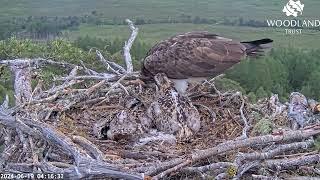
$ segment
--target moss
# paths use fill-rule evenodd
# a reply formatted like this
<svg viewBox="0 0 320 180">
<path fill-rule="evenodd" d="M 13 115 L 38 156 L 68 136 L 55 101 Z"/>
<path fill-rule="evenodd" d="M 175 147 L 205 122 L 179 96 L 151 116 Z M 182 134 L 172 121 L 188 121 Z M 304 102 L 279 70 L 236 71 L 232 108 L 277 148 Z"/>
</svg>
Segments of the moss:
<svg viewBox="0 0 320 180">
<path fill-rule="evenodd" d="M 230 177 L 234 177 L 236 175 L 237 171 L 237 167 L 233 166 L 229 166 L 231 167 L 228 167 L 227 171 L 227 175 Z"/>
</svg>

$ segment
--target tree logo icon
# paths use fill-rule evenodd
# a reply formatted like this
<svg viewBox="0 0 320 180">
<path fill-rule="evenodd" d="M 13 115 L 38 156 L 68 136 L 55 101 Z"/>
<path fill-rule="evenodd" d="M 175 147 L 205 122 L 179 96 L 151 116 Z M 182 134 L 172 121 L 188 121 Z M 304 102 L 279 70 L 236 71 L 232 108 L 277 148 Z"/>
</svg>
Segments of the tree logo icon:
<svg viewBox="0 0 320 180">
<path fill-rule="evenodd" d="M 284 6 L 283 11 L 288 16 L 292 16 L 297 17 L 299 13 L 301 15 L 303 11 L 304 7 L 304 4 L 301 3 L 300 0 L 296 1 L 292 0 L 288 0 L 290 1 Z"/>
</svg>

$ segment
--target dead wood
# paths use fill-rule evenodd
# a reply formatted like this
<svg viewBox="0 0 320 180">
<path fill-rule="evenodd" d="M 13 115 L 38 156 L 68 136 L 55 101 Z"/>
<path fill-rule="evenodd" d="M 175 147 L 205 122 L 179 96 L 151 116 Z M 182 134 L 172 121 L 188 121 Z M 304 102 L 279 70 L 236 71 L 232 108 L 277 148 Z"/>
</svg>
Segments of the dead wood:
<svg viewBox="0 0 320 180">
<path fill-rule="evenodd" d="M 172 168 L 168 169 L 157 175 L 152 178 L 159 179 L 164 177 L 173 172 L 175 172 L 191 164 L 201 160 L 206 159 L 219 154 L 245 147 L 248 147 L 258 145 L 262 145 L 272 143 L 276 143 L 287 142 L 295 140 L 302 140 L 320 134 L 320 123 L 319 125 L 313 126 L 302 130 L 294 131 L 282 132 L 282 134 L 261 136 L 254 137 L 242 140 L 235 140 L 229 141 L 222 143 L 215 147 L 193 153 L 191 158 L 187 159 L 183 162 L 177 165 Z"/>
</svg>

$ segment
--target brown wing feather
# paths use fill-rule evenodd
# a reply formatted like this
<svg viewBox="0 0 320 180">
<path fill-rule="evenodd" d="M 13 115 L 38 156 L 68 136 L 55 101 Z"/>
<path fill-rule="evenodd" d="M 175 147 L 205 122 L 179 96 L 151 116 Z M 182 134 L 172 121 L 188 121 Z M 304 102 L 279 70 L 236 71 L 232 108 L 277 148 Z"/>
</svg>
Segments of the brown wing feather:
<svg viewBox="0 0 320 180">
<path fill-rule="evenodd" d="M 143 64 L 143 73 L 145 74 L 154 75 L 158 73 L 165 73 L 170 78 L 182 79 L 192 77 L 205 77 L 214 76 L 222 73 L 229 68 L 240 62 L 245 55 L 245 46 L 238 42 L 228 39 L 222 38 L 214 34 L 211 34 L 207 32 L 192 32 L 175 36 L 154 46 L 148 53 Z"/>
</svg>

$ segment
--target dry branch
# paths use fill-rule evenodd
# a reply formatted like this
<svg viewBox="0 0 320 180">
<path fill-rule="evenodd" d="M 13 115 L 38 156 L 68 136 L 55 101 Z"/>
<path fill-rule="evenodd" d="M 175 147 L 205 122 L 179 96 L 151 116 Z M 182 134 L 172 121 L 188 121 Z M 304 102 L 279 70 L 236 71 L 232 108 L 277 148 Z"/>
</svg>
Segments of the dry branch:
<svg viewBox="0 0 320 180">
<path fill-rule="evenodd" d="M 274 160 L 268 160 L 263 163 L 262 162 L 262 166 L 267 168 L 274 169 L 279 171 L 285 169 L 285 170 L 294 169 L 298 167 L 296 166 L 301 166 L 318 163 L 320 162 L 320 154 L 316 154 L 314 155 L 300 156 L 293 158 L 284 159 Z"/>
<path fill-rule="evenodd" d="M 15 97 L 16 104 L 20 104 L 20 103 L 28 101 L 31 97 L 32 90 L 31 83 L 31 72 L 30 67 L 28 67 L 26 63 L 20 63 L 16 64 L 10 64 L 10 68 L 14 75 L 15 79 L 14 83 Z"/>
<path fill-rule="evenodd" d="M 127 69 L 127 73 L 132 73 L 133 71 L 133 67 L 132 60 L 130 52 L 130 50 L 138 34 L 138 28 L 136 28 L 131 20 L 127 19 L 126 20 L 126 21 L 128 24 L 131 31 L 132 31 L 129 39 L 125 43 L 124 49 L 124 53 L 125 61 Z"/>
<path fill-rule="evenodd" d="M 157 179 L 162 178 L 173 172 L 175 172 L 191 164 L 201 160 L 206 159 L 219 154 L 225 153 L 229 151 L 234 150 L 241 148 L 272 143 L 277 143 L 286 142 L 294 140 L 301 140 L 320 134 L 320 125 L 316 125 L 302 130 L 294 131 L 283 132 L 282 134 L 276 135 L 270 135 L 254 137 L 242 140 L 236 140 L 228 141 L 224 143 L 220 144 L 215 147 L 200 151 L 192 154 L 192 158 L 186 160 L 180 164 L 172 168 L 168 169 L 152 178 Z"/>
<path fill-rule="evenodd" d="M 106 67 L 108 72 L 109 71 L 110 71 L 115 74 L 119 75 L 126 72 L 124 68 L 123 68 L 119 65 L 111 61 L 106 60 L 99 50 L 96 50 L 96 53 L 99 58 L 100 62 L 102 62 Z"/>
<path fill-rule="evenodd" d="M 257 152 L 244 154 L 240 154 L 236 160 L 237 164 L 241 164 L 242 161 L 244 161 L 261 160 L 270 159 L 278 155 L 287 151 L 299 150 L 304 149 L 311 148 L 309 147 L 313 146 L 314 142 L 313 140 L 310 140 L 306 142 L 299 142 L 288 144 L 282 145 L 278 145 L 280 146 L 276 148 L 267 152 L 261 153 Z"/>
<path fill-rule="evenodd" d="M 188 167 L 183 169 L 182 171 L 185 172 L 191 173 L 200 172 L 213 171 L 219 169 L 225 169 L 232 166 L 237 166 L 233 163 L 227 162 L 219 162 L 217 163 L 213 163 L 208 165 L 196 167 Z"/>
<path fill-rule="evenodd" d="M 17 128 L 26 133 L 32 135 L 37 135 L 38 139 L 39 137 L 49 142 L 53 145 L 56 145 L 60 148 L 71 154 L 75 162 L 76 166 L 71 169 L 69 168 L 61 171 L 64 173 L 68 171 L 68 176 L 73 178 L 94 177 L 112 177 L 130 179 L 142 179 L 142 177 L 138 175 L 130 174 L 123 171 L 123 172 L 118 168 L 99 160 L 92 159 L 89 154 L 75 144 L 73 143 L 71 139 L 60 132 L 57 131 L 52 127 L 46 124 L 29 119 L 23 119 L 23 122 L 17 120 L 12 116 L 0 112 L 0 123 L 8 126 L 11 128 Z M 81 141 L 91 148 L 90 150 L 98 148 L 92 145 L 94 144 L 85 143 L 87 142 Z M 81 138 L 75 138 L 78 140 Z M 15 147 L 14 145 L 11 149 Z M 37 130 L 33 129 L 36 128 Z"/>
</svg>

